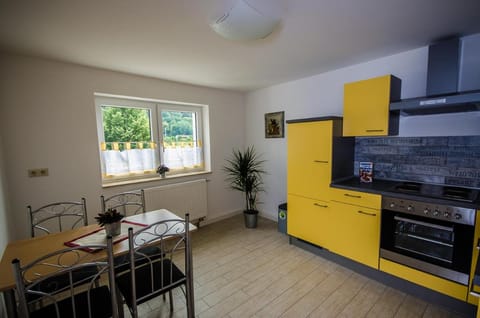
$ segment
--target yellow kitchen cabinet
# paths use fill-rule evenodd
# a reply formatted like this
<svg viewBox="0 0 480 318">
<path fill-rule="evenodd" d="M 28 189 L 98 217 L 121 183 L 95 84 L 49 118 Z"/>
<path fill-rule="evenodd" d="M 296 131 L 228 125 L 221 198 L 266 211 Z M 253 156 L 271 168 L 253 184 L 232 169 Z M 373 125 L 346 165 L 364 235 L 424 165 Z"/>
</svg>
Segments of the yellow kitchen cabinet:
<svg viewBox="0 0 480 318">
<path fill-rule="evenodd" d="M 381 206 L 381 195 L 362 192 L 350 190 L 346 190 L 337 188 L 332 188 L 330 192 L 330 200 L 332 201 L 350 204 L 380 210 Z"/>
<path fill-rule="evenodd" d="M 389 108 L 390 101 L 400 100 L 401 80 L 394 76 L 390 75 L 386 75 L 380 77 L 344 84 L 344 109 L 343 136 L 375 136 L 398 135 L 399 112 L 394 112 L 390 113 Z"/>
<path fill-rule="evenodd" d="M 480 294 L 480 286 L 476 286 L 472 285 L 476 267 L 479 255 L 479 250 L 477 246 L 480 242 L 480 210 L 477 210 L 476 215 L 476 219 L 473 244 L 472 249 L 472 263 L 469 284 L 471 286 L 471 290 L 474 293 L 469 293 L 467 298 L 468 302 L 475 305 L 479 305 L 480 297 L 476 296 Z M 477 313 L 477 317 L 480 317 Z M 480 305 L 479 308 L 480 311 Z"/>
<path fill-rule="evenodd" d="M 456 283 L 412 268 L 381 258 L 380 259 L 380 270 L 390 274 L 414 283 L 437 291 L 466 302 L 467 292 L 467 286 Z"/>
<path fill-rule="evenodd" d="M 330 232 L 332 229 L 330 221 L 331 215 L 331 210 L 330 203 L 326 201 L 315 200 L 294 195 L 288 195 L 287 199 L 288 205 L 288 215 L 287 230 L 288 234 L 298 238 L 312 243 L 316 245 L 325 247 L 329 246 L 332 236 Z"/>
<path fill-rule="evenodd" d="M 328 117 L 293 120 L 287 121 L 287 181 L 288 207 L 287 234 L 326 248 L 328 244 L 327 238 L 332 238 L 334 234 L 329 234 L 332 227 L 330 220 L 326 215 L 330 215 L 330 206 L 328 202 L 330 198 L 330 184 L 333 178 L 347 177 L 353 174 L 353 162 L 354 138 L 341 138 L 342 126 L 342 118 Z"/>
<path fill-rule="evenodd" d="M 380 236 L 380 210 L 374 209 L 336 202 L 330 202 L 332 215 L 330 221 L 331 226 L 335 228 L 334 236 L 329 245 L 329 250 L 333 252 L 368 266 L 378 269 Z"/>
<path fill-rule="evenodd" d="M 288 136 L 287 151 L 288 155 L 287 166 L 288 175 L 287 182 L 288 193 L 315 199 L 328 199 L 328 193 L 331 181 L 332 153 L 332 139 L 333 121 L 329 120 L 326 121 L 302 122 L 288 125 Z"/>
</svg>

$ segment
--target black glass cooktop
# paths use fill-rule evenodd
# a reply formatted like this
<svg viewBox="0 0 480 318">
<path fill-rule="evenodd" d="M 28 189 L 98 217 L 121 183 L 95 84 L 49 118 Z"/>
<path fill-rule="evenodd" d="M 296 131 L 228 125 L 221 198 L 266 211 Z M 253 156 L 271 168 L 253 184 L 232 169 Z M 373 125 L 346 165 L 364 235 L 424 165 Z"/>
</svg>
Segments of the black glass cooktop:
<svg viewBox="0 0 480 318">
<path fill-rule="evenodd" d="M 413 182 L 402 182 L 394 186 L 394 190 L 397 192 L 402 193 L 435 198 L 467 202 L 476 202 L 479 192 L 479 191 L 475 189 L 452 186 L 444 185 L 425 184 L 421 183 Z"/>
</svg>

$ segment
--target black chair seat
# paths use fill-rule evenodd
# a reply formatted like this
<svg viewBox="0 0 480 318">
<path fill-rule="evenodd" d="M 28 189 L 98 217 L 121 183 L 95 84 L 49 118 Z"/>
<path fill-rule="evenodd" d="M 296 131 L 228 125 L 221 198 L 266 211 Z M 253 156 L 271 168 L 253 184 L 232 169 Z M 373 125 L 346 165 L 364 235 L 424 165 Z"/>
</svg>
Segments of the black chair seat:
<svg viewBox="0 0 480 318">
<path fill-rule="evenodd" d="M 135 264 L 140 265 L 148 261 L 148 260 L 145 256 L 140 254 L 144 254 L 154 259 L 165 256 L 161 252 L 160 248 L 156 246 L 147 246 L 139 249 L 137 254 L 135 254 Z M 118 274 L 130 270 L 129 253 L 121 255 L 114 258 L 115 272 Z"/>
<path fill-rule="evenodd" d="M 174 263 L 167 259 L 149 264 L 145 264 L 145 266 L 137 267 L 135 271 L 136 275 L 136 296 L 138 300 L 138 305 L 153 298 L 160 294 L 179 286 L 185 283 L 186 277 L 183 273 Z M 116 277 L 117 286 L 123 295 L 126 303 L 130 307 L 132 304 L 132 299 L 131 276 L 130 272 L 126 272 Z M 140 299 L 148 294 L 150 296 Z M 150 277 L 153 273 L 153 279 Z M 155 291 L 159 291 L 156 294 Z"/>
<path fill-rule="evenodd" d="M 89 317 L 88 297 L 90 297 L 90 303 L 92 307 L 92 317 L 97 318 L 112 317 L 112 311 L 111 298 L 109 288 L 106 286 L 102 286 L 97 288 L 75 295 L 75 311 L 78 317 Z M 73 313 L 72 308 L 73 306 L 71 297 L 57 303 L 59 313 L 58 317 L 66 318 L 73 317 Z M 36 317 L 40 318 L 51 317 L 57 317 L 56 306 L 52 304 L 31 313 L 29 317 Z"/>
</svg>

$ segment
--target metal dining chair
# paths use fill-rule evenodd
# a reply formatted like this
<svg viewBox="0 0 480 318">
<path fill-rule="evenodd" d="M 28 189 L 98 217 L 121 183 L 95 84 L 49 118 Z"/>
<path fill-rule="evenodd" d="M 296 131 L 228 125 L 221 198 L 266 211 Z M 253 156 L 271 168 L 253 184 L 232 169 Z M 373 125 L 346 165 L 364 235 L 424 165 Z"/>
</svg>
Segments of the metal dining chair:
<svg viewBox="0 0 480 318">
<path fill-rule="evenodd" d="M 138 316 L 138 305 L 165 293 L 169 292 L 170 311 L 173 312 L 173 301 L 172 290 L 177 287 L 181 288 L 186 298 L 187 317 L 195 317 L 192 260 L 192 256 L 189 227 L 189 214 L 185 215 L 185 220 L 174 219 L 161 221 L 150 225 L 135 232 L 130 228 L 128 233 L 130 266 L 128 271 L 116 275 L 117 286 L 125 301 L 133 318 Z M 153 244 L 160 246 L 161 253 L 153 256 L 142 253 L 142 248 Z"/>
<path fill-rule="evenodd" d="M 101 195 L 101 207 L 103 212 L 105 212 L 109 209 L 115 209 L 125 216 L 140 214 L 146 212 L 144 190 L 142 190 L 119 193 L 108 197 Z M 117 273 L 128 269 L 129 260 L 127 255 L 123 255 L 115 257 L 115 265 Z M 145 254 L 152 255 L 160 253 L 160 250 L 156 247 L 150 246 L 145 248 L 141 251 Z"/>
<path fill-rule="evenodd" d="M 108 236 L 106 244 L 98 245 L 88 245 L 66 248 L 46 255 L 26 264 L 21 264 L 20 260 L 14 258 L 12 265 L 15 277 L 18 300 L 18 312 L 20 317 L 93 317 L 97 318 L 110 317 L 118 317 L 119 308 L 117 300 L 114 275 L 112 238 Z M 105 252 L 106 260 L 91 260 L 92 253 L 84 250 L 95 250 L 95 254 Z M 80 272 L 84 275 L 79 279 L 76 275 Z M 99 286 L 95 283 L 99 281 L 103 282 Z M 89 276 L 84 273 L 91 273 Z"/>
<path fill-rule="evenodd" d="M 74 228 L 80 226 L 84 226 L 88 225 L 86 202 L 85 198 L 81 198 L 78 202 L 74 201 L 54 202 L 35 209 L 34 210 L 30 204 L 27 207 L 30 219 L 31 229 L 31 237 L 34 237 L 41 233 L 44 234 L 48 234 Z"/>
<path fill-rule="evenodd" d="M 138 214 L 145 212 L 145 203 L 144 190 L 142 189 L 138 191 L 125 192 L 106 197 L 103 195 L 101 195 L 101 207 L 103 212 L 107 211 L 107 209 L 117 209 L 118 211 L 126 216 Z"/>
</svg>

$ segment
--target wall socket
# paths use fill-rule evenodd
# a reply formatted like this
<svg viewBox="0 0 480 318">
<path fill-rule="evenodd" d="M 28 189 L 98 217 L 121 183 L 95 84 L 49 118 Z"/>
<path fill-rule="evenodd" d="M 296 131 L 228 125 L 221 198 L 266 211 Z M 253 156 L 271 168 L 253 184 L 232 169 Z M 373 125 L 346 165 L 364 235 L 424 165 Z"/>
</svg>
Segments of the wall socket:
<svg viewBox="0 0 480 318">
<path fill-rule="evenodd" d="M 40 177 L 47 176 L 49 175 L 48 170 L 48 168 L 38 168 L 36 169 L 28 169 L 28 176 L 31 177 Z"/>
</svg>

